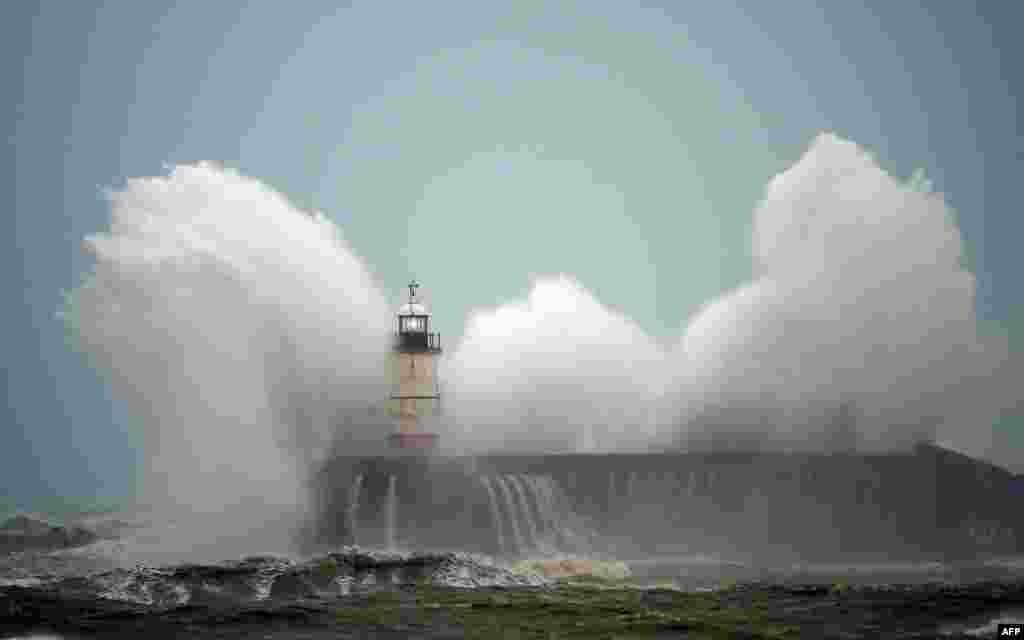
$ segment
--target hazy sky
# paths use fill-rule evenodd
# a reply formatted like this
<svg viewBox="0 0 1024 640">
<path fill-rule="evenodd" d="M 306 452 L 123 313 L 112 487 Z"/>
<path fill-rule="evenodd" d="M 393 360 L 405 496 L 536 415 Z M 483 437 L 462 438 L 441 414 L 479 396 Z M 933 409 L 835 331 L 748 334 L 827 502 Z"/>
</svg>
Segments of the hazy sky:
<svg viewBox="0 0 1024 640">
<path fill-rule="evenodd" d="M 80 249 L 83 236 L 107 228 L 110 211 L 100 192 L 131 177 L 160 174 L 166 164 L 212 159 L 280 189 L 299 206 L 321 210 L 341 226 L 349 242 L 396 301 L 411 274 L 429 288 L 440 332 L 460 336 L 468 309 L 523 297 L 534 273 L 570 272 L 604 303 L 622 310 L 654 336 L 676 337 L 697 306 L 751 278 L 751 216 L 770 178 L 795 162 L 817 132 L 829 129 L 873 151 L 884 169 L 903 177 L 921 167 L 955 209 L 978 286 L 977 311 L 988 331 L 1007 332 L 1019 351 L 1024 327 L 1018 239 L 1024 227 L 1016 188 L 1024 166 L 1017 95 L 1024 87 L 1016 61 L 1024 57 L 1016 29 L 1024 9 L 1019 3 L 887 2 L 788 2 L 785 11 L 770 3 L 675 3 L 639 9 L 634 3 L 356 3 L 340 10 L 337 3 L 123 2 L 22 2 L 5 5 L 0 35 L 1 121 L 8 138 L 9 247 L 0 256 L 7 299 L 4 336 L 6 403 L 0 430 L 0 488 L 21 499 L 53 492 L 80 496 L 129 494 L 137 458 L 130 419 L 96 374 L 64 344 L 64 327 L 55 317 L 63 289 L 74 288 L 92 263 Z M 1024 436 L 1008 421 L 1003 432 L 1024 451 Z"/>
</svg>

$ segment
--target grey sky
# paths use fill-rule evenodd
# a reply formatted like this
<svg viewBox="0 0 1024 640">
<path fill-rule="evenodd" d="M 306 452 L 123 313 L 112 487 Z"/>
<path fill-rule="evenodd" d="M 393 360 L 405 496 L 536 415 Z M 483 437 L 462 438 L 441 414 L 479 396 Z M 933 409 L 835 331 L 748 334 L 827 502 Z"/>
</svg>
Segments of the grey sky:
<svg viewBox="0 0 1024 640">
<path fill-rule="evenodd" d="M 84 236 L 106 228 L 109 213 L 99 191 L 129 177 L 158 174 L 166 163 L 213 159 L 280 189 L 302 207 L 318 207 L 341 225 L 352 246 L 396 299 L 412 272 L 429 287 L 442 333 L 458 336 L 468 309 L 521 297 L 535 272 L 572 272 L 604 303 L 621 309 L 654 336 L 675 336 L 700 303 L 750 278 L 750 218 L 769 178 L 793 163 L 818 131 L 831 129 L 873 151 L 885 169 L 903 177 L 922 167 L 955 209 L 978 282 L 978 312 L 990 330 L 1008 332 L 1017 346 L 1024 331 L 1017 242 L 1022 228 L 1016 186 L 1023 168 L 1018 97 L 1024 83 L 1013 62 L 1024 57 L 1015 28 L 1023 10 L 1018 3 L 788 3 L 786 11 L 758 2 L 636 8 L 626 3 L 361 3 L 339 10 L 334 3 L 117 3 L 24 2 L 4 9 L 1 120 L 8 137 L 9 248 L 3 252 L 3 281 L 9 294 L 4 347 L 7 405 L 0 427 L 0 486 L 21 500 L 44 494 L 123 495 L 131 491 L 136 440 L 124 408 L 110 400 L 105 384 L 63 342 L 63 326 L 54 318 L 62 289 L 73 288 L 91 264 L 79 247 Z M 1006 427 L 1007 437 L 1024 447 L 1024 435 Z"/>
</svg>

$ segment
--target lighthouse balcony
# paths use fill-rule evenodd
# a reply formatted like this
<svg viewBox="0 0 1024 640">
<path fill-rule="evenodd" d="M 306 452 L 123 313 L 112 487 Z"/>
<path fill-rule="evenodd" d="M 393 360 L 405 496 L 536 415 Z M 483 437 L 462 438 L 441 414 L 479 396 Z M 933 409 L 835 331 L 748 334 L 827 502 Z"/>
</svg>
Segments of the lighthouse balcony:
<svg viewBox="0 0 1024 640">
<path fill-rule="evenodd" d="M 437 353 L 441 352 L 440 333 L 412 332 L 399 332 L 395 334 L 395 345 L 397 350 L 401 352 L 428 352 Z"/>
</svg>

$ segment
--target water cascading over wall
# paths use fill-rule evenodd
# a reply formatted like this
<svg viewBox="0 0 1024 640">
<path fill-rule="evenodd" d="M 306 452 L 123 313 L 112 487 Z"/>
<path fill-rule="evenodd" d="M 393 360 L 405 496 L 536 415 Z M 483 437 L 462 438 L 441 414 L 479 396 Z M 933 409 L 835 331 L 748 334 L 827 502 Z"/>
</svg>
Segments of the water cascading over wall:
<svg viewBox="0 0 1024 640">
<path fill-rule="evenodd" d="M 594 530 L 593 523 L 578 515 L 565 492 L 551 473 L 502 473 L 496 470 L 474 471 L 466 466 L 467 460 L 428 461 L 421 458 L 337 458 L 322 473 L 335 488 L 320 492 L 322 521 L 318 525 L 318 542 L 326 544 L 355 544 L 372 547 L 402 549 L 422 548 L 464 550 L 512 556 L 534 553 L 554 553 L 560 550 L 585 551 Z"/>
<path fill-rule="evenodd" d="M 876 455 L 836 454 L 832 455 L 724 453 L 505 455 L 458 458 L 397 457 L 335 458 L 322 470 L 316 486 L 321 487 L 319 544 L 357 544 L 374 547 L 457 549 L 511 556 L 565 552 L 608 551 L 645 554 L 722 551 L 800 558 L 855 554 L 971 554 L 978 550 L 1015 551 L 1024 536 L 1024 524 L 1018 514 L 1019 483 L 1005 471 L 936 447 L 921 447 L 915 453 Z"/>
</svg>

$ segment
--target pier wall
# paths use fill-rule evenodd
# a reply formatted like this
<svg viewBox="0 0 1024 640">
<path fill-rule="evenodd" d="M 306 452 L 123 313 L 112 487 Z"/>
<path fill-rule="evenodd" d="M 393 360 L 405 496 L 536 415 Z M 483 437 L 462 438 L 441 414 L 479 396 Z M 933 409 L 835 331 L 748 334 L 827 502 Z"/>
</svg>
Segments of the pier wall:
<svg viewBox="0 0 1024 640">
<path fill-rule="evenodd" d="M 319 488 L 318 540 L 323 543 L 426 548 L 455 548 L 513 554 L 556 549 L 642 549 L 652 553 L 718 551 L 800 557 L 830 557 L 837 554 L 972 555 L 978 551 L 1016 552 L 1024 534 L 1019 508 L 1021 482 L 1006 470 L 936 447 L 923 445 L 912 452 L 880 455 L 833 454 L 825 455 L 773 453 L 520 454 L 456 457 L 409 456 L 335 457 L 321 471 L 314 484 Z"/>
</svg>

